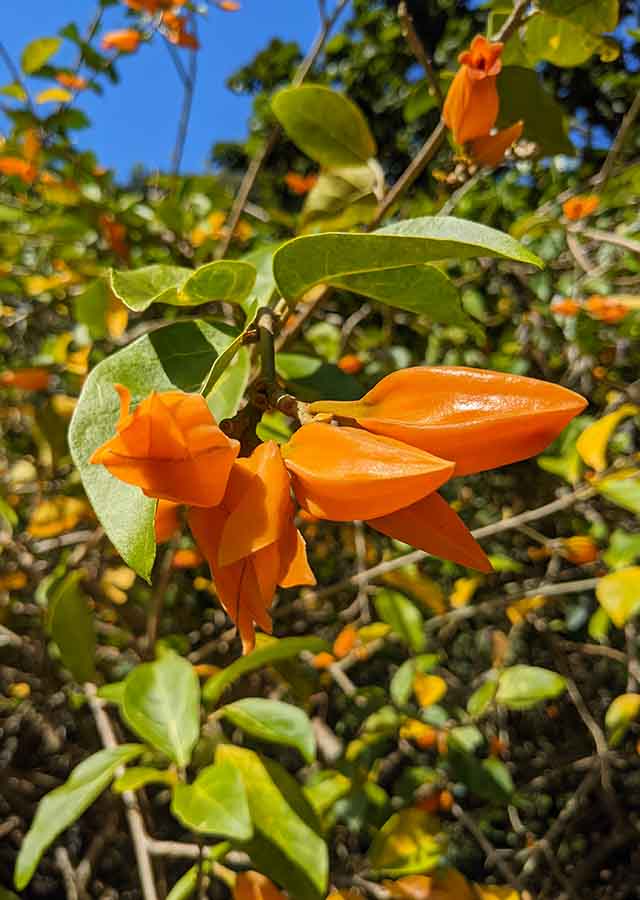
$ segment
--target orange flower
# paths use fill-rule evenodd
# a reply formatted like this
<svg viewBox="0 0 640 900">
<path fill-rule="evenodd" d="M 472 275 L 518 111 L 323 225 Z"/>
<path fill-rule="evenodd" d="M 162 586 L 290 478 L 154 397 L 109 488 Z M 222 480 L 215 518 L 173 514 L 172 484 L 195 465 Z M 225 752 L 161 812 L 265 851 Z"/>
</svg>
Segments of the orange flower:
<svg viewBox="0 0 640 900">
<path fill-rule="evenodd" d="M 347 625 L 341 631 L 336 638 L 333 647 L 333 652 L 336 658 L 341 659 L 348 655 L 357 643 L 358 638 L 357 629 L 352 625 Z"/>
<path fill-rule="evenodd" d="M 487 136 L 495 124 L 499 109 L 499 100 L 496 85 L 496 77 L 501 70 L 502 43 L 491 43 L 484 36 L 476 35 L 473 40 L 469 49 L 460 54 L 459 59 L 461 66 L 451 84 L 443 108 L 442 119 L 453 134 L 454 140 L 459 144 Z"/>
<path fill-rule="evenodd" d="M 563 203 L 562 210 L 566 218 L 572 221 L 576 221 L 589 216 L 595 211 L 599 204 L 599 197 L 596 195 L 576 195 Z"/>
<path fill-rule="evenodd" d="M 319 423 L 313 423 L 302 426 L 282 448 L 285 463 L 292 473 L 294 491 L 301 506 L 314 515 L 336 521 L 364 520 L 386 515 L 409 505 L 431 493 L 451 477 L 455 464 L 424 451 L 407 446 L 389 437 L 372 435 L 362 430 Z"/>
<path fill-rule="evenodd" d="M 165 500 L 160 500 L 157 506 L 155 518 L 155 535 L 157 543 L 163 543 L 168 541 L 180 528 L 180 521 L 178 513 L 180 504 Z"/>
<path fill-rule="evenodd" d="M 612 298 L 593 295 L 585 301 L 585 308 L 591 317 L 608 324 L 615 324 L 625 318 L 630 311 L 626 305 Z"/>
<path fill-rule="evenodd" d="M 106 33 L 101 42 L 102 49 L 106 51 L 113 50 L 122 53 L 131 53 L 136 51 L 140 43 L 141 39 L 140 32 L 135 29 L 123 29 Z"/>
<path fill-rule="evenodd" d="M 269 879 L 257 872 L 253 871 L 248 871 L 239 874 L 236 879 L 233 894 L 233 900 L 286 900 L 285 896 Z"/>
<path fill-rule="evenodd" d="M 510 126 L 492 135 L 486 135 L 472 140 L 470 149 L 473 159 L 482 166 L 496 167 L 501 163 L 507 150 L 521 137 L 524 123 L 520 120 Z"/>
<path fill-rule="evenodd" d="M 345 374 L 358 374 L 363 368 L 363 362 L 357 355 L 351 354 L 347 354 L 339 359 L 337 365 Z"/>
<path fill-rule="evenodd" d="M 196 568 L 204 562 L 204 558 L 198 550 L 187 548 L 175 550 L 171 563 L 171 568 L 176 569 L 185 569 Z"/>
<path fill-rule="evenodd" d="M 573 317 L 580 311 L 581 305 L 580 303 L 570 298 L 562 298 L 564 299 L 554 300 L 551 305 L 551 310 L 554 314 L 569 317 Z"/>
<path fill-rule="evenodd" d="M 99 218 L 99 223 L 103 238 L 116 255 L 125 261 L 129 260 L 129 247 L 126 240 L 127 229 L 123 224 L 119 223 L 110 214 L 102 214 Z"/>
<path fill-rule="evenodd" d="M 95 451 L 89 462 L 104 465 L 112 475 L 127 483 L 140 487 L 145 495 L 188 505 L 205 507 L 221 502 L 233 463 L 239 451 L 239 443 L 227 437 L 218 427 L 203 397 L 176 390 L 151 394 L 139 404 L 133 413 L 129 413 L 130 391 L 120 384 L 114 386 L 120 397 L 121 410 L 115 436 Z"/>
<path fill-rule="evenodd" d="M 576 535 L 565 539 L 561 542 L 561 550 L 563 554 L 569 561 L 578 565 L 582 565 L 594 562 L 598 559 L 599 555 L 598 547 L 591 537 L 585 536 L 580 536 Z"/>
<path fill-rule="evenodd" d="M 217 0 L 217 4 L 218 8 L 224 11 L 231 12 L 239 11 L 242 5 L 236 0 Z"/>
<path fill-rule="evenodd" d="M 37 177 L 38 172 L 35 166 L 27 160 L 18 157 L 8 156 L 0 157 L 0 174 L 8 176 L 12 176 L 20 178 L 26 184 L 32 184 Z"/>
<path fill-rule="evenodd" d="M 162 23 L 165 27 L 167 39 L 172 43 L 178 46 L 194 50 L 199 49 L 199 44 L 196 36 L 187 32 L 187 19 L 173 12 L 164 12 L 162 18 Z"/>
<path fill-rule="evenodd" d="M 329 668 L 332 664 L 336 662 L 336 658 L 330 652 L 323 651 L 313 656 L 311 663 L 313 667 L 319 670 Z"/>
<path fill-rule="evenodd" d="M 51 379 L 51 375 L 46 369 L 40 368 L 24 368 L 16 370 L 6 370 L 0 374 L 0 385 L 25 390 L 31 390 L 36 391 L 45 390 L 49 387 Z"/>
<path fill-rule="evenodd" d="M 424 367 L 399 370 L 385 377 L 359 401 L 319 401 L 309 405 L 310 413 L 331 413 L 336 416 L 354 418 L 360 426 L 368 431 L 387 436 L 455 462 L 455 475 L 472 474 L 528 458 L 541 452 L 586 405 L 584 398 L 568 389 L 532 378 L 468 367 Z"/>
<path fill-rule="evenodd" d="M 317 175 L 311 174 L 304 176 L 298 173 L 291 171 L 286 174 L 284 180 L 288 188 L 294 193 L 301 196 L 307 194 L 313 188 L 317 181 Z"/>
<path fill-rule="evenodd" d="M 232 469 L 224 498 L 214 508 L 190 510 L 188 520 L 195 539 L 209 563 L 220 601 L 239 629 L 245 654 L 252 649 L 255 643 L 254 622 L 269 633 L 272 624 L 267 610 L 271 603 L 277 586 L 288 587 L 300 584 L 315 584 L 315 579 L 308 565 L 304 540 L 294 525 L 289 478 L 277 445 L 271 440 L 258 446 L 249 458 L 238 459 Z"/>
<path fill-rule="evenodd" d="M 77 91 L 81 91 L 87 87 L 88 82 L 85 78 L 73 73 L 61 72 L 56 75 L 57 82 L 62 86 L 70 90 Z"/>
</svg>

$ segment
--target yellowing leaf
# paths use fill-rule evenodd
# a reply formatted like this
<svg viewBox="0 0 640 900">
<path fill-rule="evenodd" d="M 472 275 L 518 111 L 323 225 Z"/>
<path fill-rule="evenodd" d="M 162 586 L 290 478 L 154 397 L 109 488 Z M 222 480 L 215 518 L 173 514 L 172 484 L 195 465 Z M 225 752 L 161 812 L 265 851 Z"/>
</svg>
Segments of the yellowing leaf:
<svg viewBox="0 0 640 900">
<path fill-rule="evenodd" d="M 27 529 L 28 534 L 35 538 L 53 537 L 73 529 L 81 519 L 90 517 L 92 513 L 91 508 L 86 500 L 70 497 L 58 497 L 41 502 L 34 511 L 30 519 Z"/>
<path fill-rule="evenodd" d="M 413 573 L 406 570 L 387 573 L 383 579 L 385 583 L 400 590 L 408 592 L 417 599 L 428 609 L 436 615 L 443 614 L 446 610 L 444 594 L 438 583 L 418 572 Z"/>
<path fill-rule="evenodd" d="M 614 699 L 607 710 L 605 717 L 605 725 L 609 735 L 609 739 L 611 746 L 616 746 L 620 741 L 626 732 L 630 724 L 637 718 L 640 713 L 640 694 L 628 693 L 619 696 Z"/>
<path fill-rule="evenodd" d="M 532 597 L 526 597 L 518 600 L 506 607 L 506 614 L 510 622 L 514 625 L 521 623 L 529 612 L 541 607 L 546 603 L 546 597 L 543 595 L 537 595 Z"/>
<path fill-rule="evenodd" d="M 371 866 L 382 874 L 386 874 L 393 877 L 428 872 L 437 865 L 445 848 L 446 838 L 437 819 L 429 814 L 416 808 L 407 808 L 391 816 L 375 836 L 370 852 Z"/>
<path fill-rule="evenodd" d="M 122 336 L 127 327 L 129 314 L 126 306 L 115 295 L 111 293 L 108 299 L 105 321 L 109 337 L 116 339 Z"/>
<path fill-rule="evenodd" d="M 473 597 L 477 589 L 484 580 L 480 577 L 472 577 L 468 578 L 460 578 L 455 581 L 453 591 L 449 599 L 450 607 L 457 608 L 467 605 Z"/>
<path fill-rule="evenodd" d="M 433 727 L 416 719 L 408 719 L 401 727 L 399 733 L 400 738 L 414 741 L 423 750 L 436 745 L 438 738 L 438 731 Z"/>
<path fill-rule="evenodd" d="M 520 900 L 520 893 L 509 886 L 485 885 L 474 884 L 474 887 L 479 900 Z"/>
<path fill-rule="evenodd" d="M 424 674 L 419 672 L 414 677 L 413 687 L 415 695 L 421 707 L 427 707 L 436 703 L 443 697 L 447 690 L 447 685 L 443 678 L 435 675 Z"/>
<path fill-rule="evenodd" d="M 618 425 L 623 419 L 638 413 L 640 409 L 634 404 L 625 404 L 618 409 L 605 416 L 586 428 L 577 439 L 576 448 L 584 463 L 599 472 L 607 468 L 606 451 L 608 443 Z"/>
<path fill-rule="evenodd" d="M 635 613 L 640 610 L 640 566 L 632 566 L 609 574 L 600 579 L 596 587 L 596 595 L 599 602 L 616 626 L 622 628 Z"/>
<path fill-rule="evenodd" d="M 42 104 L 50 102 L 55 102 L 64 103 L 70 101 L 73 95 L 67 90 L 61 87 L 54 87 L 43 90 L 37 94 L 35 99 L 37 104 Z"/>
</svg>

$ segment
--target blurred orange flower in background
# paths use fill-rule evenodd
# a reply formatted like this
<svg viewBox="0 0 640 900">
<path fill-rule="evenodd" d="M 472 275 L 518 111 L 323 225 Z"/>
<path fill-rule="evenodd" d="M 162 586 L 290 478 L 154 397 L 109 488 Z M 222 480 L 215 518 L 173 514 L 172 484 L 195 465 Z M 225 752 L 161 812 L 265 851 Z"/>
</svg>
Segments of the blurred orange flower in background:
<svg viewBox="0 0 640 900">
<path fill-rule="evenodd" d="M 49 371 L 42 368 L 33 367 L 14 370 L 6 370 L 0 374 L 0 385 L 25 390 L 39 391 L 46 390 L 50 385 L 51 379 L 51 375 Z"/>
<path fill-rule="evenodd" d="M 107 32 L 103 37 L 101 43 L 102 49 L 106 51 L 113 50 L 122 53 L 130 53 L 136 51 L 141 41 L 141 33 L 135 29 L 123 29 Z"/>
<path fill-rule="evenodd" d="M 56 76 L 57 82 L 62 86 L 70 90 L 76 91 L 80 91 L 86 88 L 88 83 L 87 79 L 74 73 L 66 72 L 59 72 Z"/>
<path fill-rule="evenodd" d="M 599 197 L 596 195 L 576 195 L 563 203 L 562 210 L 566 218 L 572 221 L 577 221 L 590 215 L 596 210 L 599 205 Z"/>
<path fill-rule="evenodd" d="M 294 171 L 290 171 L 285 175 L 284 180 L 288 188 L 294 193 L 298 195 L 303 195 L 309 192 L 317 182 L 318 175 L 314 174 L 302 175 Z"/>
<path fill-rule="evenodd" d="M 0 158 L 0 174 L 8 176 L 12 176 L 20 178 L 26 184 L 31 184 L 36 180 L 38 173 L 37 168 L 29 161 L 20 157 L 8 156 L 4 156 Z"/>
</svg>

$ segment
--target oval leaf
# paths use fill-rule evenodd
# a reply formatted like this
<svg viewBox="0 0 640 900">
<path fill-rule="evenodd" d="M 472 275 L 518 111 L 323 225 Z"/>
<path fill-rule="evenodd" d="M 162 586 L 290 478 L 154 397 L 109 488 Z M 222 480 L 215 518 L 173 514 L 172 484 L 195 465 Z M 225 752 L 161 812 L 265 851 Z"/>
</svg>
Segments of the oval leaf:
<svg viewBox="0 0 640 900">
<path fill-rule="evenodd" d="M 188 828 L 196 832 L 223 836 L 242 841 L 250 839 L 253 833 L 245 787 L 239 773 L 228 763 L 217 763 L 203 769 L 192 784 L 179 784 L 175 786 L 171 807 L 172 813 Z"/>
<path fill-rule="evenodd" d="M 83 576 L 83 572 L 74 572 L 66 576 L 61 583 L 57 585 L 50 598 L 48 610 L 48 630 L 59 649 L 62 663 L 79 683 L 93 680 L 95 675 L 94 661 L 96 641 L 93 619 L 85 594 L 81 590 L 78 583 Z"/>
<path fill-rule="evenodd" d="M 192 665 L 174 652 L 167 652 L 158 661 L 138 665 L 126 678 L 121 711 L 125 720 L 135 733 L 182 767 L 188 764 L 200 731 L 199 714 L 199 682 Z"/>
<path fill-rule="evenodd" d="M 194 274 L 193 270 L 182 267 L 160 264 L 155 264 L 138 269 L 129 271 L 111 270 L 110 275 L 111 288 L 116 296 L 132 310 L 141 311 L 147 309 L 153 302 L 160 302 L 172 305 L 181 305 L 180 292 L 184 284 Z"/>
<path fill-rule="evenodd" d="M 498 687 L 495 698 L 497 702 L 511 709 L 527 709 L 543 701 L 555 698 L 565 690 L 566 686 L 565 679 L 557 673 L 543 668 L 524 665 L 517 665 L 503 670 L 498 678 Z"/>
<path fill-rule="evenodd" d="M 23 71 L 27 74 L 31 74 L 39 70 L 57 51 L 61 44 L 61 39 L 57 37 L 39 38 L 29 43 L 24 50 L 21 57 L 21 64 Z"/>
<path fill-rule="evenodd" d="M 406 597 L 398 592 L 387 590 L 381 590 L 375 596 L 374 603 L 379 616 L 385 622 L 390 625 L 394 633 L 399 637 L 413 650 L 419 653 L 424 649 L 426 641 L 424 630 L 424 617 L 415 605 Z"/>
<path fill-rule="evenodd" d="M 226 719 L 252 736 L 270 742 L 292 746 L 298 749 L 307 763 L 313 762 L 316 754 L 315 740 L 310 721 L 304 712 L 296 707 L 280 701 L 258 698 L 247 698 L 222 707 L 221 711 Z"/>
<path fill-rule="evenodd" d="M 178 297 L 180 305 L 190 304 L 195 305 L 212 301 L 221 301 L 237 303 L 243 303 L 251 293 L 256 280 L 256 268 L 247 262 L 219 260 L 203 266 L 193 272 L 184 284 Z"/>
<path fill-rule="evenodd" d="M 600 579 L 596 587 L 596 596 L 599 602 L 615 625 L 620 628 L 624 627 L 628 620 L 640 610 L 640 566 L 632 566 L 609 574 Z"/>
<path fill-rule="evenodd" d="M 25 836 L 15 865 L 14 882 L 18 890 L 24 889 L 29 882 L 43 854 L 61 832 L 74 822 L 93 802 L 108 785 L 118 768 L 139 755 L 145 749 L 140 745 L 126 744 L 115 748 L 106 749 L 94 754 L 75 767 L 65 783 L 44 796 L 39 804 L 31 827 Z"/>
<path fill-rule="evenodd" d="M 272 102 L 272 109 L 289 137 L 299 149 L 322 166 L 328 168 L 357 165 L 365 162 L 376 154 L 376 145 L 365 118 L 360 109 L 345 96 L 324 86 L 307 84 L 283 89 L 276 94 Z"/>
</svg>

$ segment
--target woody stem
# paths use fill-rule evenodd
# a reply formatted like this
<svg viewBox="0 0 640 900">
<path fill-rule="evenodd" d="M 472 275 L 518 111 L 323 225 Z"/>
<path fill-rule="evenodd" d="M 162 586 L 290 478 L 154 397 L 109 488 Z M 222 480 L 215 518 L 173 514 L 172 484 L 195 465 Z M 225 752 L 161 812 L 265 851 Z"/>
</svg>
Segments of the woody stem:
<svg viewBox="0 0 640 900">
<path fill-rule="evenodd" d="M 258 311 L 256 319 L 256 325 L 258 332 L 259 349 L 261 360 L 261 375 L 266 384 L 271 386 L 275 384 L 276 378 L 274 331 L 274 315 L 273 310 L 265 307 Z"/>
</svg>

